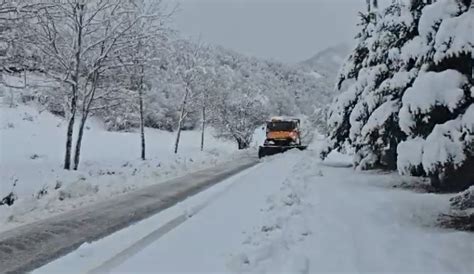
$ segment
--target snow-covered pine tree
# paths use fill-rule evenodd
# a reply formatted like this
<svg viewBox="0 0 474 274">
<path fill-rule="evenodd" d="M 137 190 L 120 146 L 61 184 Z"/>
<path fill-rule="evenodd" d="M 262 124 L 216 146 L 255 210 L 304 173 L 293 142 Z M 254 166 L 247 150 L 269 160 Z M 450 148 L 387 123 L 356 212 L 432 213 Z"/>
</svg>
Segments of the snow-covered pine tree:
<svg viewBox="0 0 474 274">
<path fill-rule="evenodd" d="M 352 80 L 347 90 L 337 98 L 330 112 L 329 126 L 332 143 L 329 149 L 342 149 L 346 143 L 355 149 L 354 163 L 357 168 L 364 169 L 378 168 L 387 169 L 396 169 L 396 146 L 405 136 L 398 126 L 398 110 L 400 106 L 400 99 L 403 92 L 416 75 L 416 71 L 408 71 L 407 66 L 400 58 L 400 50 L 406 41 L 412 37 L 415 30 L 413 26 L 414 18 L 409 6 L 406 6 L 395 0 L 391 5 L 380 12 L 372 12 L 367 16 L 363 16 L 364 27 L 359 36 L 359 43 L 342 69 L 337 88 L 341 89 L 342 84 L 348 80 Z M 328 149 L 322 153 L 328 153 Z"/>
<path fill-rule="evenodd" d="M 356 152 L 354 160 L 356 167 L 363 169 L 377 168 L 395 170 L 397 161 L 397 144 L 406 138 L 398 125 L 398 113 L 401 106 L 401 98 L 403 93 L 416 77 L 418 70 L 402 60 L 400 54 L 402 48 L 417 32 L 414 22 L 418 21 L 419 15 L 416 10 L 416 6 L 405 5 L 395 0 L 391 5 L 382 10 L 376 24 L 373 38 L 369 40 L 370 50 L 367 60 L 368 66 L 360 72 L 356 84 L 361 83 L 366 86 L 349 117 L 351 127 L 349 136 Z"/>
<path fill-rule="evenodd" d="M 328 153 L 333 150 L 343 150 L 350 142 L 349 133 L 351 125 L 350 126 L 349 117 L 363 90 L 363 86 L 352 84 L 348 89 L 335 98 L 328 113 L 328 129 L 329 141 L 327 145 L 321 152 L 321 157 L 325 158 Z M 366 60 L 370 51 L 369 46 L 369 40 L 372 38 L 375 26 L 376 19 L 376 14 L 371 12 L 365 13 L 360 12 L 360 25 L 361 31 L 356 35 L 357 45 L 344 64 L 339 74 L 336 89 L 341 90 L 343 83 L 348 80 L 353 81 L 358 79 L 359 74 L 366 64 Z"/>
<path fill-rule="evenodd" d="M 473 34 L 474 9 L 472 0 L 439 0 L 432 3 L 423 8 L 421 17 L 418 25 L 419 35 L 413 38 L 402 52 L 405 59 L 409 59 L 422 69 L 411 87 L 407 90 L 403 96 L 401 109 L 399 115 L 399 124 L 402 130 L 410 137 L 398 146 L 398 169 L 402 174 L 421 175 L 429 176 L 433 185 L 439 188 L 447 190 L 462 189 L 474 184 L 474 155 L 474 112 L 473 99 L 474 95 L 472 70 L 473 64 L 473 52 L 474 38 Z"/>
</svg>

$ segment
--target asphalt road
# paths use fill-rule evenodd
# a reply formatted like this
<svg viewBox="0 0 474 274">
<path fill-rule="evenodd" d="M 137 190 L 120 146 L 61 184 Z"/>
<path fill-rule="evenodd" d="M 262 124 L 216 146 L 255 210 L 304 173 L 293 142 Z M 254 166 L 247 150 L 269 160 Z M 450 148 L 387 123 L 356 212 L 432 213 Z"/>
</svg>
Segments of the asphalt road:
<svg viewBox="0 0 474 274">
<path fill-rule="evenodd" d="M 229 177 L 257 164 L 258 160 L 254 158 L 244 158 L 230 163 L 224 164 L 205 170 L 192 173 L 182 177 L 171 180 L 167 182 L 148 187 L 108 200 L 50 218 L 7 231 L 0 234 L 0 273 L 22 273 L 33 270 L 54 260 L 76 249 L 84 243 L 97 240 L 166 209 L 187 198 L 216 184 Z"/>
</svg>

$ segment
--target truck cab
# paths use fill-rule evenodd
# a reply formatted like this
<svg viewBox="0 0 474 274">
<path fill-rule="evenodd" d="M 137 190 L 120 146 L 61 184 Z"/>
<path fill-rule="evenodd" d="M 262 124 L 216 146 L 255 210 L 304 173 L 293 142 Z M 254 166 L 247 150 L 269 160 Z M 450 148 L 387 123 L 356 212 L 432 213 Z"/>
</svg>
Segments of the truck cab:
<svg viewBox="0 0 474 274">
<path fill-rule="evenodd" d="M 288 119 L 280 118 L 273 118 L 267 122 L 266 127 L 266 138 L 265 143 L 268 145 L 286 146 L 291 145 L 301 145 L 299 126 L 300 128 L 300 120 L 293 118 Z"/>
</svg>

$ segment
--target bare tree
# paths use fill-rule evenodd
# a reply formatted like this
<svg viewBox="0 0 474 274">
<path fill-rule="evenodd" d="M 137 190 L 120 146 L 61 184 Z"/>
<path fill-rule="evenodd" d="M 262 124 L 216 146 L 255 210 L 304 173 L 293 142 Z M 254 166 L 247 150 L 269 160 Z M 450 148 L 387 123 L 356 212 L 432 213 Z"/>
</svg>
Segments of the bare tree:
<svg viewBox="0 0 474 274">
<path fill-rule="evenodd" d="M 202 80 L 200 82 L 200 97 L 201 119 L 202 119 L 201 124 L 201 141 L 200 148 L 202 152 L 204 150 L 205 142 L 205 132 L 208 122 L 208 107 L 212 106 L 213 98 L 219 91 L 221 89 L 222 85 L 219 78 L 214 69 L 215 64 L 207 64 L 209 68 L 205 70 L 202 76 Z"/>
<path fill-rule="evenodd" d="M 77 111 L 78 90 L 80 85 L 80 77 L 84 51 L 83 44 L 86 25 L 94 18 L 86 19 L 86 5 L 84 1 L 77 0 L 68 2 L 62 1 L 51 1 L 46 8 L 37 10 L 31 12 L 34 16 L 29 17 L 28 24 L 22 25 L 22 30 L 24 34 L 21 38 L 24 43 L 38 50 L 42 56 L 42 63 L 43 71 L 50 77 L 68 86 L 70 91 L 66 93 L 68 99 L 66 103 L 68 107 L 69 113 L 66 137 L 64 168 L 71 169 L 71 155 L 74 125 Z"/>
<path fill-rule="evenodd" d="M 251 143 L 255 129 L 262 125 L 269 114 L 262 103 L 256 99 L 259 93 L 240 75 L 234 76 L 233 83 L 220 91 L 214 96 L 212 122 L 217 131 L 218 137 L 234 140 L 237 144 L 239 149 L 245 149 L 249 147 Z"/>
<path fill-rule="evenodd" d="M 212 96 L 217 92 L 219 84 L 215 71 L 216 63 L 213 61 L 210 47 L 206 46 L 207 47 L 201 46 L 200 55 L 201 69 L 196 71 L 196 80 L 193 84 L 194 92 L 198 102 L 197 103 L 199 111 L 201 115 L 201 135 L 200 150 L 203 151 L 205 143 L 205 131 L 206 129 L 208 116 L 207 113 L 208 108 L 211 104 L 212 100 Z"/>
<path fill-rule="evenodd" d="M 141 151 L 140 156 L 142 160 L 146 159 L 145 122 L 145 116 L 144 101 L 146 88 L 145 83 L 148 71 L 155 75 L 154 71 L 161 69 L 163 56 L 167 50 L 165 43 L 167 40 L 167 36 L 171 31 L 164 26 L 166 22 L 174 13 L 174 8 L 167 13 L 162 6 L 161 1 L 135 1 L 136 12 L 133 17 L 139 17 L 143 15 L 144 19 L 139 21 L 130 36 L 136 43 L 126 50 L 126 54 L 119 59 L 124 68 L 124 72 L 128 75 L 124 76 L 129 79 L 130 85 L 130 89 L 138 95 L 138 99 L 140 123 L 140 145 Z"/>
<path fill-rule="evenodd" d="M 179 116 L 177 131 L 175 142 L 174 151 L 175 154 L 178 153 L 179 144 L 181 135 L 182 127 L 184 120 L 187 116 L 189 113 L 187 110 L 187 106 L 191 91 L 190 87 L 186 84 L 185 85 L 185 92 L 183 100 L 181 106 L 181 108 Z"/>
<path fill-rule="evenodd" d="M 21 30 L 24 26 L 25 20 L 33 16 L 33 12 L 43 9 L 47 7 L 47 4 L 35 1 L 17 0 L 0 0 L 0 84 L 15 89 L 23 89 L 27 87 L 26 75 L 27 70 L 31 70 L 36 69 L 32 66 L 36 59 L 32 55 L 20 41 Z M 13 85 L 6 82 L 3 77 L 4 73 L 23 73 L 23 80 L 21 85 Z"/>
<path fill-rule="evenodd" d="M 115 73 L 116 69 L 122 66 L 132 66 L 135 73 L 132 75 L 133 87 L 138 93 L 140 117 L 141 159 L 145 160 L 144 106 L 143 101 L 145 68 L 149 67 L 153 56 L 156 52 L 159 42 L 159 38 L 163 37 L 162 31 L 165 18 L 159 2 L 137 1 L 133 1 L 127 2 L 117 1 L 115 5 L 111 6 L 107 12 L 103 13 L 102 23 L 105 27 L 102 33 L 98 32 L 102 40 L 98 39 L 101 42 L 92 66 L 88 70 L 91 77 L 90 87 L 83 101 L 83 114 L 79 130 L 76 146 L 74 161 L 74 169 L 78 168 L 80 152 L 83 130 L 98 88 L 99 75 L 108 71 Z M 121 58 L 130 49 L 136 53 L 130 64 L 126 64 L 120 62 Z M 169 13 L 166 17 L 170 17 Z"/>
<path fill-rule="evenodd" d="M 140 123 L 140 129 L 141 149 L 141 159 L 144 160 L 146 159 L 146 149 L 145 134 L 144 113 L 144 109 L 143 104 L 144 106 L 143 99 L 143 79 L 144 67 L 142 66 L 140 67 L 141 71 L 140 75 L 138 82 L 138 91 L 139 103 Z"/>
<path fill-rule="evenodd" d="M 136 11 L 137 7 L 132 1 L 120 0 L 102 0 L 86 1 L 82 0 L 44 1 L 48 6 L 34 12 L 35 17 L 30 19 L 24 30 L 26 34 L 22 39 L 42 53 L 43 73 L 70 87 L 67 93 L 68 119 L 64 165 L 65 170 L 71 168 L 72 145 L 75 121 L 78 110 L 82 113 L 75 147 L 74 162 L 74 169 L 78 168 L 85 124 L 92 111 L 105 106 L 93 106 L 96 99 L 116 89 L 109 84 L 104 84 L 104 79 L 110 78 L 109 73 L 121 66 L 117 60 L 124 50 L 136 43 L 131 34 L 136 26 L 149 15 L 144 14 L 137 16 Z"/>
<path fill-rule="evenodd" d="M 201 139 L 200 150 L 203 151 L 204 149 L 205 134 L 206 122 L 206 105 L 203 104 L 202 107 L 202 118 L 201 135 Z"/>
<path fill-rule="evenodd" d="M 189 113 L 188 105 L 190 101 L 195 99 L 194 88 L 200 72 L 204 69 L 202 61 L 202 46 L 198 44 L 197 45 L 193 45 L 185 41 L 181 41 L 176 44 L 175 52 L 176 56 L 177 69 L 176 71 L 182 83 L 184 91 L 183 99 L 180 108 L 179 115 L 176 138 L 174 148 L 174 153 L 178 153 L 180 139 L 184 121 Z"/>
</svg>

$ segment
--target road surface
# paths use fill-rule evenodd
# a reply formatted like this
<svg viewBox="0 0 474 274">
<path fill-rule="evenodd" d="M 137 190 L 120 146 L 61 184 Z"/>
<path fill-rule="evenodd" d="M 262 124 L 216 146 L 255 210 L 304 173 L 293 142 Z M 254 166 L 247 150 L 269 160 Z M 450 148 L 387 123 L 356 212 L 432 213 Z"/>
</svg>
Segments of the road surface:
<svg viewBox="0 0 474 274">
<path fill-rule="evenodd" d="M 261 163 L 202 192 L 173 207 L 96 242 L 85 244 L 75 251 L 62 258 L 36 270 L 34 274 L 69 273 L 232 273 L 333 273 L 474 273 L 474 234 L 442 229 L 436 226 L 437 215 L 448 208 L 450 195 L 429 194 L 394 188 L 392 186 L 410 179 L 394 173 L 359 172 L 347 166 L 347 161 L 340 158 L 323 162 L 319 161 L 316 152 L 310 150 L 305 152 L 293 151 L 263 159 Z M 191 206 L 185 204 L 197 199 Z"/>
<path fill-rule="evenodd" d="M 358 273 L 474 273 L 474 233 L 447 230 L 437 227 L 436 219 L 439 214 L 448 210 L 450 195 L 419 193 L 392 187 L 413 178 L 402 177 L 395 173 L 359 172 L 347 166 L 348 161 L 340 157 L 320 162 L 316 151 L 292 151 L 263 159 L 261 163 L 226 179 L 215 185 L 179 203 L 98 241 L 83 244 L 73 252 L 35 270 L 34 274 L 69 273 L 294 273 L 304 274 L 337 272 Z M 126 207 L 113 209 L 104 208 L 108 215 L 116 215 L 115 211 L 126 212 Z M 91 228 L 86 227 L 76 232 L 83 233 Z M 171 200 L 175 199 L 176 194 L 168 193 Z M 143 192 L 144 200 L 149 193 Z M 249 166 L 254 163 L 241 163 Z"/>
<path fill-rule="evenodd" d="M 167 182 L 145 188 L 137 191 L 64 214 L 23 226 L 0 234 L 0 273 L 20 273 L 33 270 L 76 249 L 84 243 L 97 240 L 157 213 L 217 183 L 258 163 L 256 158 L 243 158 L 230 163 L 224 164 L 205 170 L 192 173 L 186 176 L 174 179 Z"/>
</svg>

